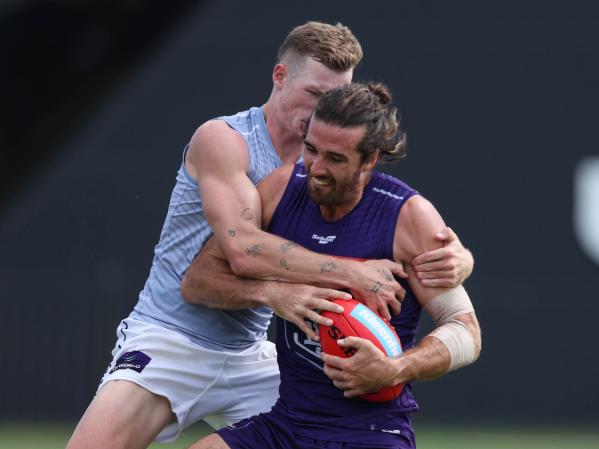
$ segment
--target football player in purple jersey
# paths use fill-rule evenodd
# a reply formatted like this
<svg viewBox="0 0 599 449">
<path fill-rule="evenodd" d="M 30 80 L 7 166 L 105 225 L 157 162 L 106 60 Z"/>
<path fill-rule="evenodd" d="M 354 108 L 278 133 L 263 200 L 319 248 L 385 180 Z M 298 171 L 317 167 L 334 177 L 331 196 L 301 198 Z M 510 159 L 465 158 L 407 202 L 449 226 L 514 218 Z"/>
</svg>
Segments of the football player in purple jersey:
<svg viewBox="0 0 599 449">
<path fill-rule="evenodd" d="M 355 83 L 333 89 L 321 97 L 311 118 L 304 142 L 304 159 L 302 163 L 277 169 L 258 186 L 262 202 L 262 226 L 290 242 L 280 256 L 280 265 L 290 271 L 298 268 L 286 256 L 300 245 L 313 251 L 344 257 L 391 259 L 406 265 L 408 274 L 401 312 L 390 320 L 402 342 L 404 353 L 398 358 L 388 358 L 368 340 L 352 336 L 338 342 L 342 347 L 354 346 L 356 353 L 347 359 L 321 353 L 315 325 L 324 319 L 314 310 L 302 313 L 312 320 L 299 324 L 278 313 L 276 342 L 281 379 L 279 399 L 270 411 L 245 419 L 197 442 L 192 449 L 245 449 L 386 448 L 415 449 L 415 437 L 410 414 L 418 409 L 410 384 L 415 381 L 429 380 L 471 363 L 478 358 L 481 347 L 480 328 L 470 299 L 462 286 L 446 288 L 426 286 L 415 274 L 411 263 L 418 255 L 441 247 L 434 234 L 445 225 L 434 206 L 404 182 L 373 170 L 378 160 L 401 157 L 405 150 L 405 138 L 400 129 L 390 92 L 384 85 Z M 235 277 L 216 241 L 210 241 L 189 270 L 200 281 L 196 286 L 195 297 L 201 303 L 203 297 L 210 297 L 213 305 L 220 297 L 224 308 L 262 304 L 260 298 L 251 296 L 254 280 Z M 404 383 L 402 393 L 391 401 L 379 403 L 365 401 L 355 396 Z M 415 340 L 422 308 L 434 319 L 435 329 L 416 344 Z M 223 294 L 223 284 L 228 289 L 248 292 L 245 301 L 235 301 Z M 335 277 L 336 262 L 319 266 L 321 272 Z M 261 254 L 252 256 L 259 261 Z"/>
</svg>

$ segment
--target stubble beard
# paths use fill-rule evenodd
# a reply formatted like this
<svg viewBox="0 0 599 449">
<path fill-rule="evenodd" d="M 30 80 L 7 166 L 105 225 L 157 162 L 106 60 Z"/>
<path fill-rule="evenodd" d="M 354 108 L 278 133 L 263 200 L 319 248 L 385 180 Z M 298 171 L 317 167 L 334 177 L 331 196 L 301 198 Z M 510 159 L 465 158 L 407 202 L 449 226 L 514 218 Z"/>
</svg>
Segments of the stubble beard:
<svg viewBox="0 0 599 449">
<path fill-rule="evenodd" d="M 311 179 L 312 175 L 308 173 L 307 180 L 308 184 L 308 194 L 313 201 L 319 205 L 324 206 L 341 206 L 350 202 L 358 196 L 361 187 L 359 182 L 360 176 L 360 172 L 358 171 L 350 177 L 338 183 L 335 179 L 328 177 L 330 183 L 326 191 L 315 186 L 314 185 Z"/>
</svg>

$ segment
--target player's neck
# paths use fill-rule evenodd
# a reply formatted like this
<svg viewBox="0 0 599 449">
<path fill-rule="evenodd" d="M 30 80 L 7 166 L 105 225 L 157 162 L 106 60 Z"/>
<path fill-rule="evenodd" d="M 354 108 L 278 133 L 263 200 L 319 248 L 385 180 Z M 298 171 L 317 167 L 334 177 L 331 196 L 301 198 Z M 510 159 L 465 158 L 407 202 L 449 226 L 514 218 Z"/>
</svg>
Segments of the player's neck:
<svg viewBox="0 0 599 449">
<path fill-rule="evenodd" d="M 273 108 L 269 106 L 270 101 L 263 106 L 264 115 L 266 126 L 272 142 L 279 157 L 284 164 L 295 164 L 302 154 L 304 141 L 303 137 L 300 137 L 292 135 L 285 129 L 281 125 L 275 118 Z"/>
<path fill-rule="evenodd" d="M 355 204 L 349 205 L 333 205 L 327 206 L 319 205 L 319 207 L 322 219 L 327 222 L 337 222 L 340 220 L 350 212 L 352 211 L 359 200 Z"/>
</svg>

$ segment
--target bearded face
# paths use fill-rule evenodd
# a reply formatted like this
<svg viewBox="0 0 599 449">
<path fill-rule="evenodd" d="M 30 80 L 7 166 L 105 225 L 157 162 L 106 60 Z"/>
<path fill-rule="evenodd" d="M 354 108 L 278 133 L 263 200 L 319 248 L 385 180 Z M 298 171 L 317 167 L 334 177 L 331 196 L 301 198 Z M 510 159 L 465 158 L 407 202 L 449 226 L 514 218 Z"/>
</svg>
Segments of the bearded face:
<svg viewBox="0 0 599 449">
<path fill-rule="evenodd" d="M 353 200 L 361 196 L 361 189 L 360 180 L 361 172 L 360 170 L 349 173 L 343 173 L 336 175 L 330 174 L 318 176 L 314 176 L 310 170 L 308 170 L 308 192 L 311 199 L 318 204 L 322 206 L 341 206 L 348 203 L 353 203 Z"/>
<path fill-rule="evenodd" d="M 323 218 L 335 221 L 354 208 L 361 198 L 365 186 L 368 181 L 376 159 L 363 162 L 357 148 L 361 141 L 366 130 L 365 126 L 353 127 L 344 127 L 323 122 L 314 117 L 310 122 L 305 140 L 304 155 L 304 161 L 307 172 L 307 185 L 310 198 L 319 205 Z"/>
</svg>

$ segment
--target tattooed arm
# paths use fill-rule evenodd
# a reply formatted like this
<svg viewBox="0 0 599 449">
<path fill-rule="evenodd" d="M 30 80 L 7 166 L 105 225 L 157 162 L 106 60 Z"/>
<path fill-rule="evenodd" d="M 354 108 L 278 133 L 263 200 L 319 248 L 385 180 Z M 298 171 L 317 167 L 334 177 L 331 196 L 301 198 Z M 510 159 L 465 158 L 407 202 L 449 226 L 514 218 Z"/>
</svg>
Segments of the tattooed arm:
<svg viewBox="0 0 599 449">
<path fill-rule="evenodd" d="M 261 230 L 262 206 L 259 193 L 247 175 L 249 160 L 246 143 L 240 134 L 230 128 L 222 121 L 216 120 L 205 123 L 197 130 L 192 139 L 185 163 L 188 171 L 198 182 L 204 211 L 216 238 L 233 272 L 240 276 L 266 280 L 281 280 L 327 287 L 350 289 L 363 299 L 368 306 L 389 317 L 388 307 L 397 312 L 399 308 L 398 297 L 404 296 L 403 288 L 393 279 L 393 274 L 403 275 L 403 265 L 390 261 L 369 261 L 364 263 L 336 258 L 311 252 Z M 266 198 L 279 198 L 268 202 L 274 211 L 290 175 L 292 168 L 290 164 L 278 170 L 277 174 L 264 181 Z"/>
<path fill-rule="evenodd" d="M 205 307 L 229 310 L 242 309 L 261 306 L 268 306 L 279 316 L 295 324 L 311 338 L 317 340 L 319 335 L 304 321 L 307 319 L 321 325 L 331 325 L 332 320 L 321 315 L 317 310 L 324 311 L 341 312 L 342 308 L 330 300 L 335 298 L 350 299 L 351 295 L 340 291 L 308 285 L 273 281 L 266 281 L 239 277 L 233 273 L 216 240 L 211 236 L 184 276 L 181 286 L 181 292 L 187 303 L 204 305 Z"/>
</svg>

